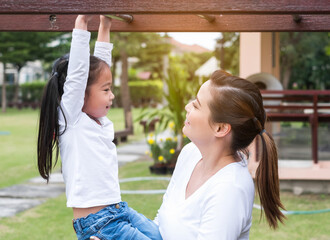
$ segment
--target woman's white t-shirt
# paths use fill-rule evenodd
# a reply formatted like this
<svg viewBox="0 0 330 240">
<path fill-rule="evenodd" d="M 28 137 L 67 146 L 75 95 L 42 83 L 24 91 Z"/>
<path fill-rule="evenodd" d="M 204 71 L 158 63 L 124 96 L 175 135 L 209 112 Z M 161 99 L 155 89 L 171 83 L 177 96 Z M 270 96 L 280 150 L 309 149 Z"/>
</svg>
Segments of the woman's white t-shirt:
<svg viewBox="0 0 330 240">
<path fill-rule="evenodd" d="M 184 147 L 178 159 L 176 167 L 167 190 L 155 221 L 159 226 L 161 234 L 164 240 L 224 240 L 249 239 L 249 232 L 252 222 L 252 212 L 254 197 L 254 184 L 251 176 L 248 170 L 246 161 L 232 163 L 221 169 L 190 196 L 185 200 L 186 186 L 196 165 L 202 156 L 197 147 L 192 142 Z"/>
</svg>

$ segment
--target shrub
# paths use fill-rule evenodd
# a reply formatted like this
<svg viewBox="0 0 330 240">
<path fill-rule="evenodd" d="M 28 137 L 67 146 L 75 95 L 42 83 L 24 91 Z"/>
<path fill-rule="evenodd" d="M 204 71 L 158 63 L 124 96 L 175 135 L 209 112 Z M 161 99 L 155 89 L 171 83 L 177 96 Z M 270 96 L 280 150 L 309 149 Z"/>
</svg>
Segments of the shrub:
<svg viewBox="0 0 330 240">
<path fill-rule="evenodd" d="M 144 80 L 142 81 L 129 81 L 128 83 L 130 90 L 130 95 L 132 104 L 134 107 L 149 106 L 158 103 L 160 103 L 162 100 L 163 84 L 161 80 Z M 120 87 L 114 87 L 113 92 L 115 96 L 114 104 L 117 108 L 121 106 L 121 102 L 120 100 L 121 96 L 120 91 Z"/>
<path fill-rule="evenodd" d="M 20 85 L 21 94 L 21 100 L 24 102 L 40 102 L 42 96 L 43 90 L 47 82 L 43 81 L 34 81 L 36 82 L 25 83 Z"/>
<path fill-rule="evenodd" d="M 7 103 L 9 103 L 13 101 L 14 96 L 15 86 L 13 85 L 7 85 L 6 88 L 6 95 Z M 0 103 L 2 103 L 2 86 L 0 86 Z"/>
</svg>

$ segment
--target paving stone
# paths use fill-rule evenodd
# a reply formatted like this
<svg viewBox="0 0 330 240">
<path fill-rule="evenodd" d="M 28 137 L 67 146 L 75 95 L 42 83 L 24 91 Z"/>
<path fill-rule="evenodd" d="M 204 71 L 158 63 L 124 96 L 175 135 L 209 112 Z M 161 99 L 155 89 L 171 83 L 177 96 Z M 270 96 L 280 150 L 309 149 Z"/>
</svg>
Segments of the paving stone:
<svg viewBox="0 0 330 240">
<path fill-rule="evenodd" d="M 58 172 L 59 173 L 52 173 L 50 177 L 49 184 L 64 184 L 64 182 L 62 174 Z M 46 184 L 46 180 L 39 176 L 40 177 L 37 177 L 33 178 L 28 181 L 29 183 L 40 184 Z"/>
<path fill-rule="evenodd" d="M 145 155 L 145 152 L 150 149 L 145 141 L 140 141 L 142 142 L 133 142 L 129 144 L 121 146 L 120 145 L 117 149 L 118 155 L 119 156 L 123 154 L 138 155 Z"/>
<path fill-rule="evenodd" d="M 26 199 L 6 198 L 0 198 L 0 218 L 5 217 L 10 217 L 15 215 L 20 212 L 34 207 L 44 202 L 46 200 L 34 199 Z"/>
<path fill-rule="evenodd" d="M 59 171 L 55 173 L 51 174 L 49 184 L 41 177 L 32 178 L 24 184 L 15 185 L 7 188 L 0 189 L 0 218 L 13 216 L 19 212 L 32 208 L 44 202 L 49 198 L 54 198 L 65 192 L 65 187 L 62 175 Z M 128 162 L 131 162 L 139 159 L 145 155 L 145 151 L 148 150 L 148 146 L 144 140 L 140 142 L 134 142 L 130 144 L 120 146 L 117 148 L 118 156 L 118 160 L 119 166 L 121 166 Z"/>
<path fill-rule="evenodd" d="M 16 185 L 6 188 L 0 189 L 0 197 L 22 198 L 53 198 L 58 196 L 63 193 L 65 190 L 64 184 L 63 186 L 53 185 L 38 185 L 18 184 L 20 185 Z"/>
</svg>

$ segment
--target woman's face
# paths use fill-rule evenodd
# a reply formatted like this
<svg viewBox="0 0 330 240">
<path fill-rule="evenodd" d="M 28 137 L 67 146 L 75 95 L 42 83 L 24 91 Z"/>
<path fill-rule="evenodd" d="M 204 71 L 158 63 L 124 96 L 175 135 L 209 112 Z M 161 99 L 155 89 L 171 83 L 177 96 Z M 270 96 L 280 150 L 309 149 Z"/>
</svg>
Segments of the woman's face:
<svg viewBox="0 0 330 240">
<path fill-rule="evenodd" d="M 210 124 L 210 110 L 208 104 L 212 98 L 210 89 L 211 87 L 211 80 L 207 80 L 201 87 L 198 92 L 196 99 L 187 104 L 185 108 L 187 112 L 186 117 L 185 123 L 183 128 L 183 132 L 189 139 L 195 143 L 207 143 L 212 137 L 214 132 Z"/>
</svg>

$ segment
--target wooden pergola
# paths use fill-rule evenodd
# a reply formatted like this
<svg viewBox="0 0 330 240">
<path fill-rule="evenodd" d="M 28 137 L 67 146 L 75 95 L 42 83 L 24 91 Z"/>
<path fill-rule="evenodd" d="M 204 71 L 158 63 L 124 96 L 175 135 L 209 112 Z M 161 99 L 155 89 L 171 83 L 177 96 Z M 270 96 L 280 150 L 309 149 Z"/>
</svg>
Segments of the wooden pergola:
<svg viewBox="0 0 330 240">
<path fill-rule="evenodd" d="M 113 26 L 112 32 L 218 32 L 266 32 L 293 31 L 330 31 L 330 0 L 324 0 L 229 0 L 168 0 L 164 1 L 134 0 L 48 0 L 37 1 L 33 0 L 0 0 L 0 31 L 71 31 L 77 14 L 106 14 L 119 15 L 119 20 Z M 96 21 L 90 25 L 90 31 L 97 31 L 98 23 Z"/>
<path fill-rule="evenodd" d="M 0 0 L 0 31 L 54 31 L 58 32 L 72 31 L 76 14 L 102 14 L 116 16 L 111 31 L 116 32 L 318 32 L 330 30 L 330 0 L 201 0 L 161 0 L 157 1 L 143 0 L 44 0 L 37 1 L 33 0 Z M 313 128 L 313 160 L 317 164 L 317 134 Z M 89 31 L 97 31 L 99 22 L 95 19 L 89 26 Z"/>
</svg>

